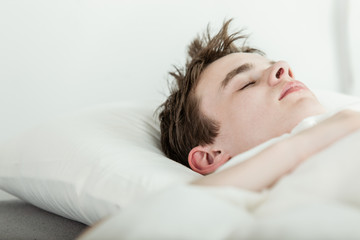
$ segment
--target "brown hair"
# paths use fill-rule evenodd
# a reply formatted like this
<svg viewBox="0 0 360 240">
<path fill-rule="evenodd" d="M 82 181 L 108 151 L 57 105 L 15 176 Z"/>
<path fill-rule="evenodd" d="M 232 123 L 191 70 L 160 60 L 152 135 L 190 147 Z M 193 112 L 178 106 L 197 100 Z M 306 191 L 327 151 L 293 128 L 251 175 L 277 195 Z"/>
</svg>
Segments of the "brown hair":
<svg viewBox="0 0 360 240">
<path fill-rule="evenodd" d="M 198 83 L 200 75 L 209 64 L 229 54 L 233 53 L 242 52 L 251 53 L 255 52 L 262 53 L 261 51 L 245 46 L 247 36 L 242 34 L 240 30 L 229 35 L 228 32 L 229 25 L 232 20 L 232 18 L 224 23 L 217 35 L 211 36 L 209 25 L 204 35 L 195 38 L 188 47 L 188 58 L 184 68 L 176 67 L 170 74 L 176 81 L 176 85 L 170 89 L 170 95 L 164 103 L 159 108 L 161 111 L 159 115 L 161 134 L 161 146 L 166 156 L 180 163 L 189 167 L 188 160 L 188 155 L 191 149 L 199 145 L 204 145 L 213 143 L 219 131 L 220 127 L 219 123 L 203 114 L 200 110 L 199 105 L 200 100 L 195 96 L 194 91 Z M 243 42 L 242 47 L 236 46 L 234 42 L 241 39 Z"/>
</svg>

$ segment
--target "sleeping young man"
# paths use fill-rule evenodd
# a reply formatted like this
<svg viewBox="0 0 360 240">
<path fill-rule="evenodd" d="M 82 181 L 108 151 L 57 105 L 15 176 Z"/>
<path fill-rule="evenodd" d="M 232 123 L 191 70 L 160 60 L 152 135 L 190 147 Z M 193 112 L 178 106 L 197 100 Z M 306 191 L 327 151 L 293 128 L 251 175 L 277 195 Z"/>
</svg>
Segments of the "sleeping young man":
<svg viewBox="0 0 360 240">
<path fill-rule="evenodd" d="M 270 187 L 279 179 L 293 170 L 306 159 L 319 152 L 338 140 L 360 128 L 360 113 L 348 110 L 342 111 L 314 126 L 276 143 L 243 162 L 221 171 L 212 173 L 219 167 L 238 154 L 242 153 L 272 138 L 288 133 L 305 118 L 325 113 L 325 109 L 310 90 L 301 82 L 296 80 L 289 65 L 283 61 L 271 61 L 260 51 L 245 45 L 246 37 L 239 32 L 229 34 L 228 30 L 231 20 L 225 23 L 217 34 L 212 37 L 208 29 L 204 36 L 196 38 L 190 45 L 188 49 L 189 58 L 184 68 L 177 68 L 170 74 L 176 79 L 176 84 L 167 100 L 161 106 L 160 118 L 161 126 L 161 140 L 163 151 L 168 157 L 189 167 L 204 176 L 192 183 L 202 185 L 229 185 L 255 191 L 259 191 Z M 238 40 L 244 40 L 241 46 L 235 45 Z"/>
</svg>

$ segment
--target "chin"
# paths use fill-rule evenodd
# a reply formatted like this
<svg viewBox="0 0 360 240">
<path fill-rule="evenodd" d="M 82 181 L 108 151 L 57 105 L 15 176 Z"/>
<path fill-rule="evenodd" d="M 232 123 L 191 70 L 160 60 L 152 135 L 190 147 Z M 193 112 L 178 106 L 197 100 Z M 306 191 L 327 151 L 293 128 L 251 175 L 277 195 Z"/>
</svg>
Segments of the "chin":
<svg viewBox="0 0 360 240">
<path fill-rule="evenodd" d="M 321 104 L 313 94 L 309 97 L 300 98 L 298 102 L 297 103 L 298 105 L 297 110 L 304 115 L 303 119 L 307 117 L 308 117 L 325 113 L 326 111 L 325 107 Z"/>
</svg>

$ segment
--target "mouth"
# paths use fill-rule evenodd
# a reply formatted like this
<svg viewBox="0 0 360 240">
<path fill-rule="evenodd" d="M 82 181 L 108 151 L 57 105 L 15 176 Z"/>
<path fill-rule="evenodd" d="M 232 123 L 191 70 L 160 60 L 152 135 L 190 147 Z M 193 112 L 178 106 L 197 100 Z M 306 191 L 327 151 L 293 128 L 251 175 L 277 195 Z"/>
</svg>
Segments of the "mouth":
<svg viewBox="0 0 360 240">
<path fill-rule="evenodd" d="M 306 89 L 308 88 L 301 82 L 299 81 L 291 81 L 284 85 L 284 86 L 281 92 L 280 96 L 278 100 L 280 101 L 288 95 L 294 92 Z"/>
</svg>

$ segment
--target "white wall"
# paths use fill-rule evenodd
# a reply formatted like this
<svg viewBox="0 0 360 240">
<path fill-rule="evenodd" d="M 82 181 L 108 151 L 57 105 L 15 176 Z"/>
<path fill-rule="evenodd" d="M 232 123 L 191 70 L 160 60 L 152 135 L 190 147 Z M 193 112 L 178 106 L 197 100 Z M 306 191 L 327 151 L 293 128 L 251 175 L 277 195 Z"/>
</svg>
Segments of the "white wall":
<svg viewBox="0 0 360 240">
<path fill-rule="evenodd" d="M 217 29 L 226 18 L 235 17 L 234 27 L 246 27 L 248 33 L 252 33 L 249 43 L 265 51 L 269 57 L 275 60 L 287 60 L 292 66 L 295 76 L 312 88 L 336 90 L 338 74 L 336 58 L 334 54 L 333 1 L 325 0 L 226 0 L 219 1 L 209 0 L 172 0 L 137 0 L 133 1 L 111 0 L 62 0 L 57 1 L 39 0 L 0 0 L 0 142 L 54 116 L 99 103 L 118 101 L 143 101 L 161 99 L 166 91 L 167 72 L 172 69 L 170 65 L 184 62 L 186 47 L 190 40 L 210 22 Z"/>
<path fill-rule="evenodd" d="M 349 23 L 349 39 L 351 55 L 351 67 L 353 79 L 354 80 L 352 85 L 351 88 L 352 89 L 351 93 L 360 96 L 360 29 L 359 25 L 360 23 L 360 1 L 356 0 L 350 0 L 350 7 L 348 19 Z"/>
</svg>

